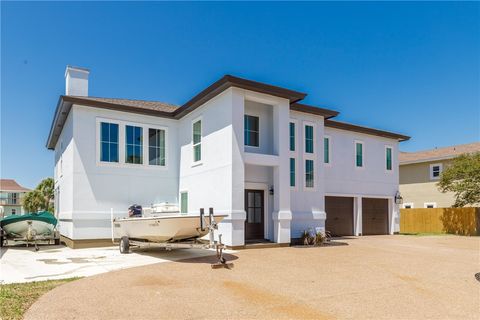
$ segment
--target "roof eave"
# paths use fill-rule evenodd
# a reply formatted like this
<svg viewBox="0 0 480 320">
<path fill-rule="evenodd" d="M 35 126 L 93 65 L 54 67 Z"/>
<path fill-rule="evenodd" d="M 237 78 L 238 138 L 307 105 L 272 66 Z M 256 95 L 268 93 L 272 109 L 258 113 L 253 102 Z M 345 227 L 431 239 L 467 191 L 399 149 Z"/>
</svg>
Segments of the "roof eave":
<svg viewBox="0 0 480 320">
<path fill-rule="evenodd" d="M 323 119 L 329 119 L 338 115 L 340 113 L 339 112 L 332 110 L 326 109 L 304 104 L 297 103 L 293 103 L 290 105 L 290 109 L 294 111 L 322 116 L 325 118 Z"/>
<path fill-rule="evenodd" d="M 355 125 L 347 123 L 330 120 L 325 120 L 325 127 L 329 127 L 331 128 L 357 132 L 365 134 L 373 135 L 396 140 L 400 142 L 409 140 L 411 138 L 408 136 L 390 132 L 376 129 L 372 128 Z"/>
</svg>

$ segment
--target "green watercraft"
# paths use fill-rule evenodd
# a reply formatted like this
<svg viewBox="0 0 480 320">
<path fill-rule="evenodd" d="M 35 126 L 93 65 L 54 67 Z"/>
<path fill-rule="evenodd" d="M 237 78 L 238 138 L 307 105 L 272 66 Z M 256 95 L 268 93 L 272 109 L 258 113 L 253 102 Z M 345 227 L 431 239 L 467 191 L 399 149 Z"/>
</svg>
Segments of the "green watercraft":
<svg viewBox="0 0 480 320">
<path fill-rule="evenodd" d="M 51 212 L 44 211 L 36 213 L 29 213 L 21 215 L 10 215 L 0 220 L 0 226 L 7 238 L 20 238 L 29 241 L 34 240 L 37 238 L 53 236 L 55 228 L 57 224 L 57 220 Z"/>
</svg>

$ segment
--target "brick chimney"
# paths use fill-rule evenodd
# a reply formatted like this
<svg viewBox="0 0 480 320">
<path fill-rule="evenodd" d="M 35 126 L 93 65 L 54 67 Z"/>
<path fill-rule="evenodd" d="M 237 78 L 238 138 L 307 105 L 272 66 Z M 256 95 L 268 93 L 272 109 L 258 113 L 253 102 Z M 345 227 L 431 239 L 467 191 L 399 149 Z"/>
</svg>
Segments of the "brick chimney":
<svg viewBox="0 0 480 320">
<path fill-rule="evenodd" d="M 65 94 L 73 96 L 88 96 L 88 83 L 89 69 L 83 68 L 81 67 L 67 66 L 65 71 L 66 89 Z"/>
</svg>

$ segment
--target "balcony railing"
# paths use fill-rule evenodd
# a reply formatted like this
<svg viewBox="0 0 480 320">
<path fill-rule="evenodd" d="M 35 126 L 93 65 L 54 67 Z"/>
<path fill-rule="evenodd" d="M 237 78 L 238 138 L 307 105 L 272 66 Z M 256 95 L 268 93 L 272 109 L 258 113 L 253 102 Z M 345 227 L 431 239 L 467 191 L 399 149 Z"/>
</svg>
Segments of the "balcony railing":
<svg viewBox="0 0 480 320">
<path fill-rule="evenodd" d="M 21 203 L 20 199 L 16 198 L 16 199 L 9 198 L 7 199 L 0 199 L 0 205 L 20 205 Z"/>
</svg>

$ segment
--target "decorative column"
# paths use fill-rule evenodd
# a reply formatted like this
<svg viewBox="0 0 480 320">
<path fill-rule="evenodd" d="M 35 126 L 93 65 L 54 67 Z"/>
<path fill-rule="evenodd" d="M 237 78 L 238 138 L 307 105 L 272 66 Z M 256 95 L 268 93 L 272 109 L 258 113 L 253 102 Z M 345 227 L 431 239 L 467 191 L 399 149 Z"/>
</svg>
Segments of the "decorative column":
<svg viewBox="0 0 480 320">
<path fill-rule="evenodd" d="M 279 164 L 273 168 L 274 192 L 273 219 L 274 241 L 278 243 L 290 243 L 291 236 L 290 223 L 292 219 L 292 215 L 290 207 L 289 161 L 289 145 L 285 142 L 289 140 L 289 118 L 290 109 L 288 100 L 282 99 L 273 109 L 274 152 L 279 158 Z"/>
<path fill-rule="evenodd" d="M 362 235 L 362 197 L 355 197 L 354 200 L 354 233 L 357 237 L 358 236 Z"/>
</svg>

